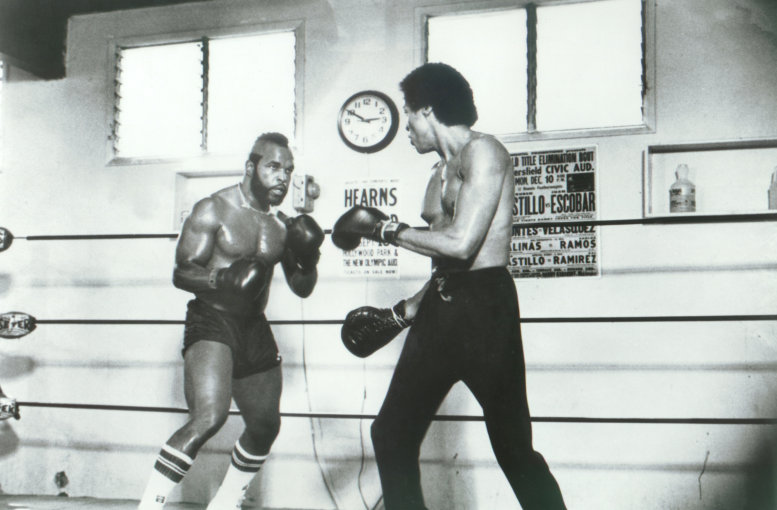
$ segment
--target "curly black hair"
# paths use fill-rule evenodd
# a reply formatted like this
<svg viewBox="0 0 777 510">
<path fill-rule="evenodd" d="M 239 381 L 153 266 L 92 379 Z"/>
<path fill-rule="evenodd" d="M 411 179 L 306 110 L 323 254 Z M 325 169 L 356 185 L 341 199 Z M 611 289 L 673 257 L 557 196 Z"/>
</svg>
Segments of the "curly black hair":
<svg viewBox="0 0 777 510">
<path fill-rule="evenodd" d="M 442 123 L 449 126 L 462 124 L 470 127 L 479 119 L 474 102 L 472 89 L 466 79 L 455 69 L 449 65 L 442 63 L 427 63 L 411 71 L 400 83 L 400 87 L 404 95 L 406 105 L 413 111 L 430 105 L 438 120 Z"/>
</svg>

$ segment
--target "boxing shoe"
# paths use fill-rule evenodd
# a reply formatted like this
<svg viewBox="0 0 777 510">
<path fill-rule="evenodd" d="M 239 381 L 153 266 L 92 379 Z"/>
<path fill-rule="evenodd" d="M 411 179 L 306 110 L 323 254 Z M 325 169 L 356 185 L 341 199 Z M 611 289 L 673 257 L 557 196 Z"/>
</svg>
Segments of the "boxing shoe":
<svg viewBox="0 0 777 510">
<path fill-rule="evenodd" d="M 206 508 L 206 510 L 238 510 L 242 509 L 242 505 L 246 497 L 247 485 L 242 490 L 236 497 L 232 498 L 221 497 L 219 493 L 211 501 Z"/>
</svg>

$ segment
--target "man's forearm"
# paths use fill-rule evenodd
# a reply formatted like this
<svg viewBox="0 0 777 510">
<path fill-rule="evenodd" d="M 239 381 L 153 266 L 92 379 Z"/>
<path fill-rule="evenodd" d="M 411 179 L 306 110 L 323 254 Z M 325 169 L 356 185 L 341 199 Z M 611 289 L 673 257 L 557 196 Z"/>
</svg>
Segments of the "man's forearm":
<svg viewBox="0 0 777 510">
<path fill-rule="evenodd" d="M 193 293 L 213 289 L 213 272 L 209 268 L 190 263 L 183 265 L 179 265 L 174 269 L 173 280 L 175 287 Z"/>
<path fill-rule="evenodd" d="M 424 231 L 412 228 L 408 228 L 401 231 L 397 237 L 396 242 L 397 245 L 419 254 L 431 257 L 440 257 L 462 259 L 466 259 L 471 255 L 467 250 L 462 236 L 458 236 L 450 229 L 446 229 L 438 231 Z"/>
</svg>

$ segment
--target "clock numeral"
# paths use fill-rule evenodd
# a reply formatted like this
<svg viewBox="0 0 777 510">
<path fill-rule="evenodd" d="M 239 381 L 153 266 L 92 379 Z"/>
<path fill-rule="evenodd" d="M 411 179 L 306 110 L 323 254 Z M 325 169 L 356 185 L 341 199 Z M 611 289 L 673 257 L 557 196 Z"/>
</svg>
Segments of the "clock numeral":
<svg viewBox="0 0 777 510">
<path fill-rule="evenodd" d="M 385 114 L 385 110 L 387 110 L 383 107 L 382 106 L 379 110 L 379 114 L 381 115 Z"/>
<path fill-rule="evenodd" d="M 349 125 L 350 125 L 351 121 L 350 118 L 345 118 L 344 120 L 344 124 Z"/>
<path fill-rule="evenodd" d="M 364 104 L 366 105 L 370 105 L 371 103 L 371 98 L 365 98 L 364 100 Z"/>
</svg>

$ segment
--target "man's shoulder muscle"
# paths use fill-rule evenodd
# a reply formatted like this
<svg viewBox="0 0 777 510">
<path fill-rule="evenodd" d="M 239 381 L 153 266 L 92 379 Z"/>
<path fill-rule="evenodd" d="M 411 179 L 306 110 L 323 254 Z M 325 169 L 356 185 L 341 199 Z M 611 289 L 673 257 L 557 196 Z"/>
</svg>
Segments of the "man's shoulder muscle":
<svg viewBox="0 0 777 510">
<path fill-rule="evenodd" d="M 187 222 L 191 228 L 200 229 L 206 229 L 209 227 L 213 227 L 219 224 L 221 220 L 223 204 L 219 204 L 222 200 L 214 194 L 199 200 L 195 203 Z"/>
<path fill-rule="evenodd" d="M 235 190 L 234 185 L 219 190 L 199 200 L 194 206 L 193 213 L 200 213 L 206 215 L 210 215 L 223 216 L 226 209 L 232 205 L 236 205 Z"/>
<path fill-rule="evenodd" d="M 509 159 L 509 153 L 502 143 L 492 135 L 480 134 L 468 142 L 462 149 L 462 156 L 469 157 L 490 157 L 496 160 Z"/>
<path fill-rule="evenodd" d="M 465 174 L 472 171 L 492 171 L 498 173 L 504 172 L 510 161 L 509 153 L 502 143 L 494 137 L 490 135 L 480 135 L 467 143 L 462 150 L 461 156 L 462 164 L 462 172 Z"/>
</svg>

